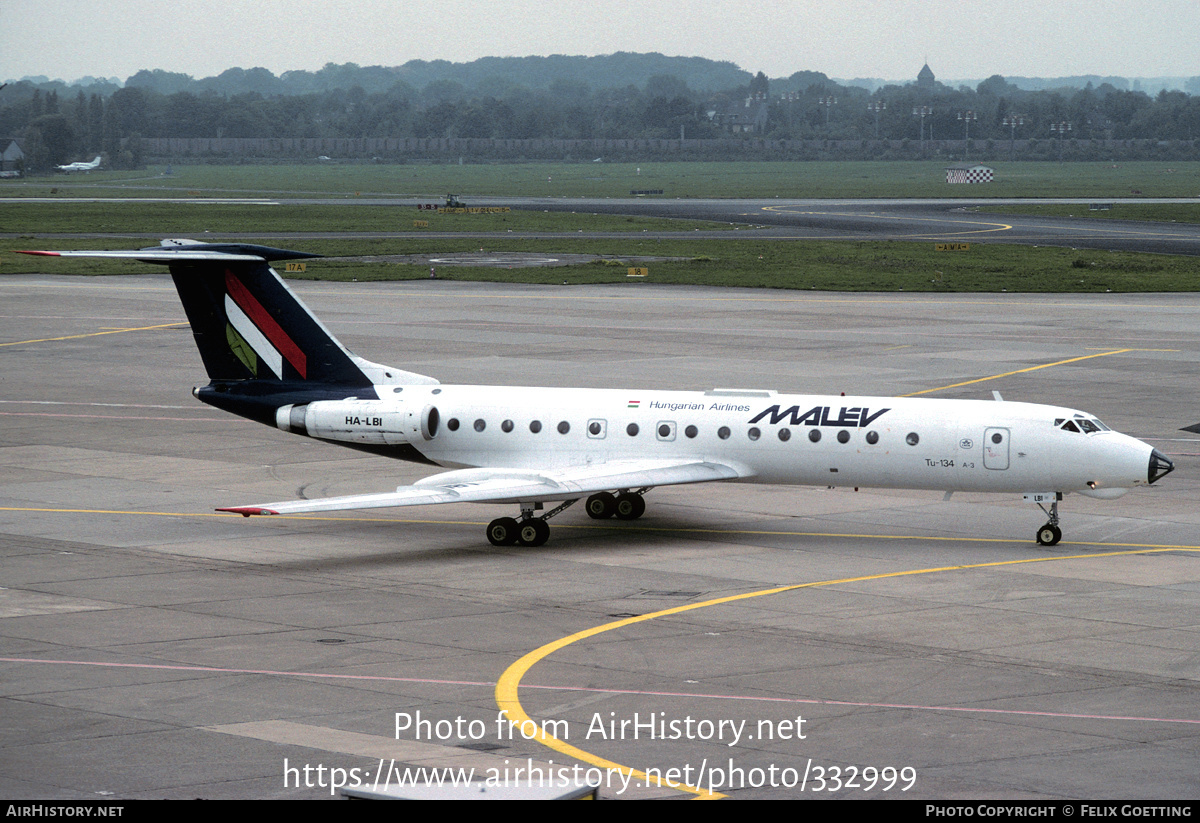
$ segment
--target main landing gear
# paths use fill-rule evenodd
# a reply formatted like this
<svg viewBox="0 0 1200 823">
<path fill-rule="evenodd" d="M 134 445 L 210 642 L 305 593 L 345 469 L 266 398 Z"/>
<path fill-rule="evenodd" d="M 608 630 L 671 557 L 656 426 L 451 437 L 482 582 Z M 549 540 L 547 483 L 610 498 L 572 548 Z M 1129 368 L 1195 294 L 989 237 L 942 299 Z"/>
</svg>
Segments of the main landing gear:
<svg viewBox="0 0 1200 823">
<path fill-rule="evenodd" d="M 516 545 L 535 547 L 545 544 L 549 537 L 550 529 L 546 521 L 574 504 L 578 500 L 568 500 L 540 517 L 533 516 L 535 503 L 521 503 L 521 520 L 508 517 L 499 518 L 490 522 L 485 532 L 491 544 L 498 547 Z"/>
<path fill-rule="evenodd" d="M 1028 495 L 1027 497 L 1033 499 L 1048 516 L 1048 522 L 1039 529 L 1036 534 L 1036 540 L 1039 545 L 1052 546 L 1058 544 L 1062 536 L 1062 531 L 1059 525 L 1058 502 L 1062 497 L 1062 492 L 1051 494 Z M 1042 504 L 1044 499 L 1051 500 L 1049 510 Z"/>
<path fill-rule="evenodd" d="M 603 492 L 593 495 L 587 499 L 585 506 L 588 515 L 594 519 L 606 519 L 613 516 L 622 520 L 635 520 L 644 514 L 646 507 L 643 494 L 650 489 L 648 487 L 633 492 L 623 491 L 616 495 L 607 492 Z"/>
<path fill-rule="evenodd" d="M 486 532 L 489 542 L 496 547 L 518 545 L 530 547 L 541 546 L 547 542 L 550 530 L 546 521 L 578 501 L 570 499 L 538 518 L 533 515 L 535 503 L 521 503 L 521 519 L 506 517 L 495 519 L 488 525 Z M 622 520 L 634 520 L 644 515 L 646 504 L 642 495 L 651 488 L 646 487 L 633 491 L 624 490 L 615 495 L 607 492 L 597 493 L 586 499 L 585 508 L 589 516 L 594 519 L 606 519 L 612 517 Z"/>
</svg>

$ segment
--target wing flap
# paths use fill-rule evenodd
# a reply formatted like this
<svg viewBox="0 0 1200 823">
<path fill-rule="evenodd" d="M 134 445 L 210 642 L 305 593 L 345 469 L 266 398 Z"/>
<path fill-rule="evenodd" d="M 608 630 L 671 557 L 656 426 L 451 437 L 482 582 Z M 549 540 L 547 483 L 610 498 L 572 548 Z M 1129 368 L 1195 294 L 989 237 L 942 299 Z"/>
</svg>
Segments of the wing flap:
<svg viewBox="0 0 1200 823">
<path fill-rule="evenodd" d="M 469 469 L 446 472 L 426 478 L 411 486 L 398 487 L 394 492 L 291 501 L 216 509 L 245 516 L 396 507 L 468 502 L 491 503 L 539 502 L 575 499 L 591 493 L 620 489 L 732 480 L 749 476 L 749 472 L 724 464 L 698 460 L 685 462 L 657 461 L 618 461 L 544 472 L 518 469 Z"/>
</svg>

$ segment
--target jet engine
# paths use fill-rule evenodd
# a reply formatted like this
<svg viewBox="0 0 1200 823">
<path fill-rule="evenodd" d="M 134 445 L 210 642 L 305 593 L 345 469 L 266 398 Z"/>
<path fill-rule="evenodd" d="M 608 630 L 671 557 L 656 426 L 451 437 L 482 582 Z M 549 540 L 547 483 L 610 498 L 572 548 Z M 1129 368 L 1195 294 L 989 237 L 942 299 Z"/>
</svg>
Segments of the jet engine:
<svg viewBox="0 0 1200 823">
<path fill-rule="evenodd" d="M 276 425 L 280 430 L 332 441 L 378 445 L 393 445 L 433 440 L 439 430 L 440 416 L 436 407 L 430 404 L 419 410 L 395 403 L 376 400 L 347 399 L 332 401 L 316 401 L 305 404 L 291 404 L 279 407 L 276 412 Z"/>
</svg>

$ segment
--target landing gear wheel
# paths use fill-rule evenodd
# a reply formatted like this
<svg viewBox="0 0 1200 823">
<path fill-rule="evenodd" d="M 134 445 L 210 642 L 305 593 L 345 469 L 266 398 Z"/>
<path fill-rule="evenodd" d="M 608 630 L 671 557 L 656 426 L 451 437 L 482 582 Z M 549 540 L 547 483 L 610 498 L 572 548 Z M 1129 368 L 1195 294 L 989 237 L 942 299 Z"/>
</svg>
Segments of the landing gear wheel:
<svg viewBox="0 0 1200 823">
<path fill-rule="evenodd" d="M 1055 525 L 1048 523 L 1038 530 L 1036 537 L 1038 545 L 1051 546 L 1057 545 L 1062 536 L 1061 529 Z"/>
<path fill-rule="evenodd" d="M 514 518 L 504 517 L 492 521 L 488 526 L 486 532 L 489 542 L 495 546 L 510 546 L 517 543 L 519 536 L 519 524 Z"/>
<path fill-rule="evenodd" d="M 541 546 L 547 542 L 550 532 L 549 525 L 541 518 L 530 518 L 518 523 L 517 541 L 521 546 L 534 547 Z"/>
<path fill-rule="evenodd" d="M 630 493 L 625 493 L 618 496 L 616 500 L 615 516 L 619 519 L 624 520 L 635 520 L 644 514 L 646 507 L 645 501 L 641 495 Z"/>
<path fill-rule="evenodd" d="M 615 496 L 610 493 L 602 492 L 591 496 L 586 500 L 585 508 L 590 518 L 597 519 L 606 519 L 610 517 L 615 513 L 617 504 Z"/>
</svg>

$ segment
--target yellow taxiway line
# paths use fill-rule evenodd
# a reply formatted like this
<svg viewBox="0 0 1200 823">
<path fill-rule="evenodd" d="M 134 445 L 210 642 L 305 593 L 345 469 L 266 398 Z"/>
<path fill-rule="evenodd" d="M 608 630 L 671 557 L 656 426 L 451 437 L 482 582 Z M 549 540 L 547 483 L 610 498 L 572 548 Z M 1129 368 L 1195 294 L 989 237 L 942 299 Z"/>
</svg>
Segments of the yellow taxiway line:
<svg viewBox="0 0 1200 823">
<path fill-rule="evenodd" d="M 1163 547 L 1056 557 L 1042 557 L 911 570 L 796 584 L 749 592 L 676 607 L 607 623 L 555 640 L 528 653 L 515 662 L 501 676 L 494 691 L 497 704 L 517 729 L 537 730 L 535 735 L 527 736 L 555 751 L 604 769 L 614 769 L 646 785 L 663 786 L 696 795 L 696 799 L 719 799 L 727 796 L 699 786 L 666 780 L 592 754 L 548 734 L 524 709 L 519 698 L 519 689 L 522 678 L 536 664 L 555 652 L 575 643 L 624 627 L 660 618 L 705 608 L 804 589 L 954 571 L 962 571 L 1023 564 L 1071 560 L 1086 560 L 1170 551 L 1200 551 L 1200 547 Z"/>
<path fill-rule="evenodd" d="M 141 327 L 123 328 L 65 336 L 0 343 L 0 347 L 69 340 L 98 336 L 122 333 L 169 328 L 188 325 L 185 321 L 165 324 Z"/>
</svg>

